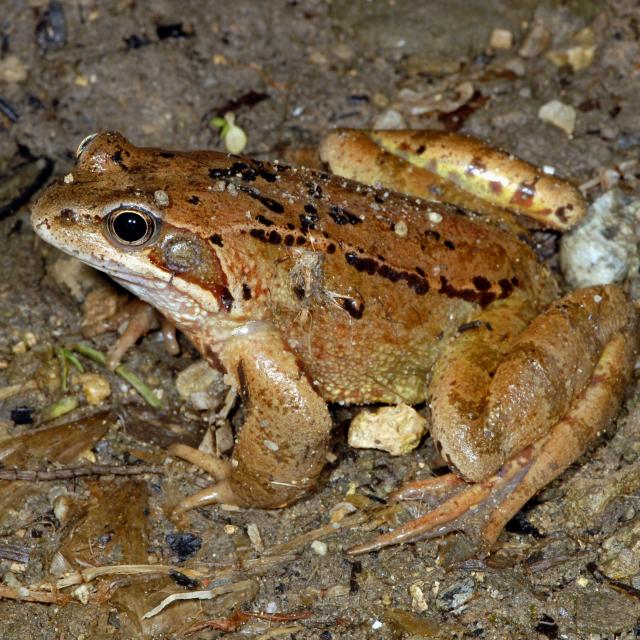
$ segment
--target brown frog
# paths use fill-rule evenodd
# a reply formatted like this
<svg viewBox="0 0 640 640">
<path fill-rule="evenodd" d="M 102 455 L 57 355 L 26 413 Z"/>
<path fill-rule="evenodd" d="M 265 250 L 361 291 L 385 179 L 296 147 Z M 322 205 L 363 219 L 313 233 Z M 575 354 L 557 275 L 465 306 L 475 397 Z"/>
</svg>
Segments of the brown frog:
<svg viewBox="0 0 640 640">
<path fill-rule="evenodd" d="M 295 502 L 313 488 L 326 459 L 331 425 L 327 404 L 416 403 L 428 400 L 432 415 L 431 434 L 453 473 L 406 488 L 398 497 L 433 496 L 441 503 L 421 518 L 356 548 L 355 552 L 463 528 L 481 545 L 491 546 L 505 524 L 531 496 L 570 465 L 616 414 L 636 356 L 638 341 L 636 310 L 618 286 L 604 286 L 580 290 L 559 299 L 556 281 L 537 258 L 520 223 L 566 229 L 584 213 L 584 202 L 573 187 L 481 142 L 460 135 L 421 131 L 375 132 L 343 130 L 330 134 L 320 153 L 339 176 L 213 152 L 178 152 L 134 147 L 116 132 L 90 136 L 80 145 L 76 170 L 46 190 L 33 209 L 33 226 L 44 240 L 105 272 L 176 324 L 210 363 L 224 368 L 244 400 L 246 417 L 230 462 L 217 461 L 207 465 L 219 482 L 184 503 L 185 508 L 213 501 L 273 509 Z"/>
</svg>

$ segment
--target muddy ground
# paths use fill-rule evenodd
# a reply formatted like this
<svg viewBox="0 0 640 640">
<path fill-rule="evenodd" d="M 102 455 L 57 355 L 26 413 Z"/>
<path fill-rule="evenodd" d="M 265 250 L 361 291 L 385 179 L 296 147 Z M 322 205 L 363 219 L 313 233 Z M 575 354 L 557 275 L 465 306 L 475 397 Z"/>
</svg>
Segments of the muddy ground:
<svg viewBox="0 0 640 640">
<path fill-rule="evenodd" d="M 616 182 L 625 193 L 639 195 L 632 163 L 640 146 L 640 6 L 632 0 L 546 2 L 305 0 L 180 2 L 0 0 L 0 435 L 21 438 L 0 444 L 4 466 L 38 469 L 72 465 L 160 465 L 163 474 L 3 484 L 0 488 L 0 638 L 181 638 L 194 624 L 215 619 L 219 627 L 198 630 L 190 637 L 379 638 L 631 638 L 640 636 L 640 419 L 634 383 L 617 428 L 531 502 L 509 526 L 489 558 L 460 561 L 455 554 L 461 540 L 427 541 L 351 558 L 343 550 L 370 535 L 359 525 L 383 505 L 386 494 L 404 480 L 429 475 L 434 458 L 429 442 L 412 455 L 396 459 L 381 452 L 348 450 L 344 442 L 345 412 L 336 412 L 336 460 L 327 468 L 318 493 L 281 512 L 230 511 L 210 506 L 170 520 L 169 506 L 208 483 L 205 475 L 165 456 L 166 446 L 174 440 L 198 444 L 211 415 L 179 399 L 175 376 L 198 356 L 184 340 L 181 357 L 168 356 L 153 335 L 144 339 L 124 361 L 152 387 L 163 391 L 163 409 L 152 409 L 115 375 L 84 357 L 84 366 L 111 384 L 111 396 L 90 406 L 87 389 L 72 365 L 68 391 L 63 392 L 56 348 L 82 341 L 83 302 L 89 289 L 105 286 L 35 238 L 29 224 L 29 202 L 45 181 L 69 173 L 78 143 L 92 131 L 119 130 L 136 144 L 180 148 L 224 148 L 210 118 L 232 112 L 249 137 L 245 153 L 263 158 L 306 158 L 328 128 L 337 127 L 403 126 L 457 129 L 480 136 L 580 183 L 590 182 L 589 200 Z M 46 588 L 67 573 L 90 567 L 124 564 L 171 567 L 144 575 L 111 575 L 57 591 Z M 224 594 L 215 599 L 175 603 L 155 618 L 140 619 L 169 593 L 214 589 Z M 71 395 L 81 406 L 56 420 L 57 430 L 34 436 L 51 406 Z M 549 123 L 539 117 L 539 108 L 555 99 L 573 108 L 574 121 Z M 490 43 L 494 28 L 509 30 L 514 43 L 506 41 Z M 384 527 L 421 510 L 415 505 L 390 516 Z M 116 336 L 107 333 L 92 342 L 103 351 Z M 341 529 L 320 528 L 343 516 Z M 553 261 L 554 237 L 548 236 L 548 255 Z"/>
</svg>

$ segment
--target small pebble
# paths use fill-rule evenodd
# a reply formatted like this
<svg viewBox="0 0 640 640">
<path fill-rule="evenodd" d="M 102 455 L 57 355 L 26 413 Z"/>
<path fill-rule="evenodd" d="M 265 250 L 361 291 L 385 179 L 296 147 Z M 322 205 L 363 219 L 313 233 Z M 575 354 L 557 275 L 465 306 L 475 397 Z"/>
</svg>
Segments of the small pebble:
<svg viewBox="0 0 640 640">
<path fill-rule="evenodd" d="M 363 410 L 353 419 L 349 428 L 348 439 L 349 445 L 355 448 L 373 448 L 386 451 L 392 455 L 402 455 L 416 448 L 425 432 L 427 425 L 426 419 L 408 405 L 400 404 L 395 406 L 382 407 L 374 411 L 368 410 Z"/>
<path fill-rule="evenodd" d="M 375 130 L 399 130 L 407 128 L 407 125 L 401 113 L 394 109 L 387 109 L 375 118 L 372 127 Z"/>
<path fill-rule="evenodd" d="M 490 47 L 494 49 L 510 49 L 513 45 L 513 34 L 508 29 L 495 28 L 492 32 L 490 38 Z"/>
<path fill-rule="evenodd" d="M 436 601 L 439 608 L 445 610 L 455 611 L 470 601 L 475 594 L 476 590 L 475 581 L 471 578 L 467 578 L 455 583 L 439 594 Z"/>
<path fill-rule="evenodd" d="M 526 36 L 522 45 L 518 52 L 523 58 L 533 58 L 538 56 L 548 47 L 551 40 L 551 33 L 543 23 L 539 22 L 535 22 Z"/>
<path fill-rule="evenodd" d="M 323 557 L 327 555 L 327 551 L 328 549 L 326 543 L 316 540 L 311 543 L 311 549 L 319 556 Z"/>
<path fill-rule="evenodd" d="M 260 553 L 264 550 L 264 545 L 258 527 L 255 523 L 251 523 L 247 525 L 247 534 L 251 542 L 254 549 Z"/>
<path fill-rule="evenodd" d="M 570 136 L 572 135 L 575 127 L 576 119 L 576 111 L 572 106 L 564 104 L 558 100 L 552 100 L 539 108 L 538 117 L 542 120 L 551 124 L 564 131 Z"/>
<path fill-rule="evenodd" d="M 423 584 L 422 582 L 418 582 L 413 584 L 409 587 L 409 593 L 412 598 L 412 609 L 417 613 L 421 613 L 428 610 L 428 604 L 425 599 L 424 593 L 422 589 Z"/>
<path fill-rule="evenodd" d="M 87 401 L 91 405 L 98 405 L 111 395 L 111 388 L 109 382 L 102 376 L 96 373 L 85 373 L 78 376 L 78 379 L 82 385 L 82 389 Z"/>
<path fill-rule="evenodd" d="M 0 82 L 13 83 L 20 83 L 26 81 L 28 73 L 27 69 L 23 62 L 15 55 L 7 55 L 6 57 L 0 60 Z"/>
<path fill-rule="evenodd" d="M 394 233 L 400 237 L 406 237 L 408 234 L 408 227 L 406 221 L 400 219 L 394 226 Z"/>
</svg>

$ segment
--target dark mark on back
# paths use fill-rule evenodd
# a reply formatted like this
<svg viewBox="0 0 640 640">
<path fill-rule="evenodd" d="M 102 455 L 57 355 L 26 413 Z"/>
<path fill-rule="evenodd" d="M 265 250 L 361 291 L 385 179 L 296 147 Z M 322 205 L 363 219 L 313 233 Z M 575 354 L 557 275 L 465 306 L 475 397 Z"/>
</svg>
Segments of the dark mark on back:
<svg viewBox="0 0 640 640">
<path fill-rule="evenodd" d="M 262 195 L 257 189 L 253 188 L 239 187 L 239 191 L 240 190 L 245 193 L 252 198 L 256 200 L 272 212 L 280 214 L 284 212 L 284 208 L 282 204 L 273 199 Z"/>
<path fill-rule="evenodd" d="M 355 268 L 359 271 L 372 275 L 376 274 L 394 283 L 403 280 L 417 295 L 423 295 L 427 293 L 430 288 L 428 281 L 423 277 L 417 274 L 402 270 L 395 269 L 386 264 L 380 265 L 376 260 L 369 258 L 359 258 L 355 252 L 346 252 L 345 257 L 347 263 Z"/>
<path fill-rule="evenodd" d="M 306 233 L 310 230 L 314 230 L 319 220 L 318 214 L 314 210 L 313 212 L 309 212 L 299 215 L 300 224 L 302 233 Z"/>
<path fill-rule="evenodd" d="M 362 223 L 364 221 L 362 219 L 345 209 L 339 206 L 335 205 L 329 209 L 329 214 L 336 224 L 341 225 L 345 225 L 350 224 L 354 225 Z"/>
<path fill-rule="evenodd" d="M 266 226 L 271 226 L 275 223 L 273 221 L 260 214 L 256 215 L 256 220 L 262 224 Z"/>
<path fill-rule="evenodd" d="M 355 300 L 348 297 L 338 298 L 340 306 L 349 313 L 349 315 L 355 319 L 361 319 L 363 315 L 365 307 L 364 301 L 357 305 Z"/>
</svg>

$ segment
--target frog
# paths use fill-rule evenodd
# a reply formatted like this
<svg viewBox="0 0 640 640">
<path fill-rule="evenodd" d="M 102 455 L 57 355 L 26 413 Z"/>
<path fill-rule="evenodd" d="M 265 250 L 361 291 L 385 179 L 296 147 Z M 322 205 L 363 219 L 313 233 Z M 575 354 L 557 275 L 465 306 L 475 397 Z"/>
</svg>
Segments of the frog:
<svg viewBox="0 0 640 640">
<path fill-rule="evenodd" d="M 210 151 L 179 151 L 137 147 L 116 132 L 95 133 L 81 142 L 73 172 L 48 186 L 32 208 L 32 226 L 43 240 L 107 274 L 176 325 L 211 365 L 222 370 L 243 403 L 244 416 L 230 460 L 208 458 L 182 444 L 170 451 L 208 470 L 216 483 L 181 502 L 180 510 L 217 503 L 272 510 L 295 503 L 315 489 L 329 453 L 332 421 L 328 405 L 426 404 L 430 413 L 430 435 L 451 472 L 404 485 L 393 499 L 428 499 L 433 505 L 425 514 L 350 549 L 355 554 L 463 529 L 481 550 L 490 550 L 508 521 L 534 495 L 580 457 L 617 415 L 638 353 L 638 317 L 622 286 L 607 284 L 561 294 L 557 279 L 537 254 L 528 229 L 568 229 L 584 215 L 585 203 L 575 186 L 482 141 L 458 133 L 410 130 L 390 131 L 336 129 L 321 142 L 320 156 L 331 172 Z"/>
</svg>

